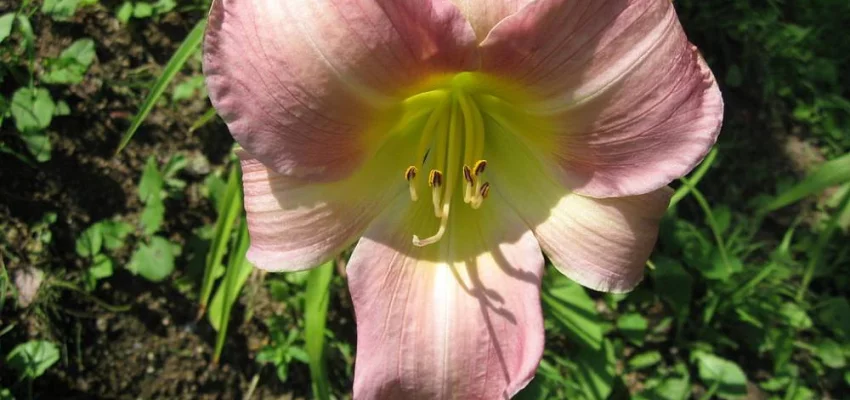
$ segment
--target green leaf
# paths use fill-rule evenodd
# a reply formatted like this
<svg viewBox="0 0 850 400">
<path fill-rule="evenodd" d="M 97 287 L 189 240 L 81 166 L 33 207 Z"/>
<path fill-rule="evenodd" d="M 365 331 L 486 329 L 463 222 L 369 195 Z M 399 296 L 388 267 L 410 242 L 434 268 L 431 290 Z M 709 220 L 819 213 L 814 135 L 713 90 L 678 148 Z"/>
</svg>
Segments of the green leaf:
<svg viewBox="0 0 850 400">
<path fill-rule="evenodd" d="M 52 144 L 47 133 L 43 131 L 25 131 L 20 134 L 20 137 L 25 144 L 30 154 L 39 162 L 45 162 L 50 160 L 52 156 Z"/>
<path fill-rule="evenodd" d="M 11 105 L 11 112 L 15 121 L 16 127 L 19 132 L 24 132 L 42 130 L 49 126 L 55 109 L 55 104 L 48 90 L 43 88 L 19 88 L 13 95 Z"/>
<path fill-rule="evenodd" d="M 93 40 L 87 38 L 77 40 L 64 50 L 57 59 L 51 59 L 47 62 L 46 71 L 41 78 L 43 82 L 54 84 L 76 84 L 82 82 L 86 72 L 94 60 L 95 56 L 95 46 Z"/>
<path fill-rule="evenodd" d="M 41 12 L 50 16 L 56 20 L 66 20 L 72 17 L 76 11 L 79 1 L 80 0 L 44 0 L 41 8 Z"/>
<path fill-rule="evenodd" d="M 787 324 L 796 329 L 800 330 L 807 329 L 812 327 L 812 322 L 810 318 L 802 307 L 795 303 L 787 302 L 782 304 L 780 310 L 780 314 L 784 317 Z"/>
<path fill-rule="evenodd" d="M 805 178 L 801 182 L 777 195 L 774 199 L 764 206 L 761 211 L 766 212 L 772 211 L 786 206 L 796 202 L 806 197 L 820 192 L 829 187 L 841 184 L 850 181 L 850 152 L 823 164 Z"/>
<path fill-rule="evenodd" d="M 164 178 L 160 172 L 155 157 L 151 155 L 147 160 L 140 180 L 138 192 L 140 200 L 145 203 L 147 203 L 153 199 L 159 199 L 164 186 Z"/>
<path fill-rule="evenodd" d="M 75 242 L 76 253 L 81 257 L 92 257 L 101 252 L 100 251 L 102 246 L 102 233 L 101 229 L 102 225 L 99 223 L 95 223 L 82 232 Z"/>
<path fill-rule="evenodd" d="M 190 99 L 204 89 L 204 77 L 201 75 L 196 75 L 189 79 L 176 85 L 172 93 L 172 101 L 178 101 Z"/>
<path fill-rule="evenodd" d="M 17 346 L 7 355 L 6 360 L 8 366 L 16 370 L 24 377 L 30 379 L 34 379 L 42 375 L 51 366 L 59 360 L 60 356 L 59 350 L 57 346 L 51 342 L 37 340 L 24 343 Z"/>
<path fill-rule="evenodd" d="M 305 300 L 305 349 L 309 357 L 309 363 L 314 397 L 321 400 L 330 400 L 330 384 L 328 378 L 325 357 L 325 329 L 330 296 L 329 291 L 330 282 L 333 275 L 334 262 L 328 262 L 309 271 Z"/>
<path fill-rule="evenodd" d="M 690 398 L 690 377 L 688 369 L 685 365 L 680 363 L 675 366 L 671 372 L 665 375 L 659 383 L 646 392 L 647 398 L 655 400 L 685 400 Z"/>
<path fill-rule="evenodd" d="M 844 338 L 850 338 L 850 304 L 846 298 L 842 297 L 832 297 L 823 302 L 818 308 L 817 315 L 819 322 L 828 328 L 839 337 Z"/>
<path fill-rule="evenodd" d="M 656 268 L 651 272 L 654 282 L 653 286 L 661 299 L 666 302 L 677 314 L 678 318 L 683 318 L 689 309 L 691 300 L 694 279 L 684 268 L 679 261 L 664 256 L 660 256 L 655 259 L 655 264 Z"/>
<path fill-rule="evenodd" d="M 26 49 L 30 51 L 34 49 L 35 41 L 35 35 L 31 24 L 26 14 L 22 13 L 17 15 L 17 19 L 20 31 L 24 39 L 24 44 Z"/>
<path fill-rule="evenodd" d="M 202 311 L 208 304 L 209 298 L 212 293 L 213 285 L 218 276 L 216 272 L 220 267 L 235 221 L 242 212 L 242 194 L 239 165 L 233 163 L 230 168 L 225 196 L 218 209 L 218 217 L 215 224 L 215 229 L 210 247 L 206 256 L 204 272 L 199 299 Z"/>
<path fill-rule="evenodd" d="M 724 359 L 712 354 L 699 351 L 693 353 L 697 362 L 700 378 L 705 384 L 709 390 L 715 390 L 715 394 L 719 397 L 724 399 L 741 397 L 747 395 L 747 380 L 745 374 L 738 365 L 731 361 Z"/>
<path fill-rule="evenodd" d="M 114 250 L 123 247 L 125 243 L 124 242 L 126 238 L 134 229 L 131 224 L 121 221 L 114 221 L 109 220 L 100 222 L 104 246 L 110 250 Z"/>
<path fill-rule="evenodd" d="M 846 365 L 846 360 L 843 353 L 843 350 L 837 342 L 831 339 L 822 339 L 817 345 L 815 349 L 815 353 L 823 362 L 827 366 L 831 368 L 838 369 L 844 368 Z"/>
<path fill-rule="evenodd" d="M 575 360 L 577 365 L 575 379 L 586 399 L 595 400 L 602 400 L 607 399 L 613 388 L 614 380 L 616 373 L 616 359 L 613 345 L 606 339 L 600 349 L 594 349 L 587 347 L 581 347 L 579 350 Z"/>
<path fill-rule="evenodd" d="M 60 100 L 56 102 L 56 107 L 53 114 L 54 117 L 61 116 L 68 116 L 72 113 L 71 112 L 69 105 L 64 100 Z"/>
<path fill-rule="evenodd" d="M 132 121 L 130 126 L 123 136 L 116 152 L 120 152 L 129 142 L 142 123 L 153 108 L 168 86 L 189 58 L 198 50 L 203 39 L 203 35 L 206 25 L 206 20 L 204 19 L 199 21 L 182 42 L 180 46 L 166 65 L 161 76 L 156 81 L 147 97 Z M 135 8 L 140 7 L 138 3 Z"/>
<path fill-rule="evenodd" d="M 128 268 L 133 273 L 139 275 L 153 282 L 160 282 L 169 276 L 172 272 L 174 268 L 174 256 L 171 243 L 167 239 L 157 236 L 153 236 L 149 244 L 142 243 L 132 255 Z"/>
<path fill-rule="evenodd" d="M 12 30 L 15 17 L 15 12 L 10 12 L 0 16 L 0 43 L 10 36 Z"/>
<path fill-rule="evenodd" d="M 638 313 L 629 313 L 618 318 L 616 322 L 617 327 L 626 339 L 637 345 L 642 345 L 645 337 L 648 326 L 648 321 Z"/>
<path fill-rule="evenodd" d="M 116 18 L 121 22 L 126 24 L 133 15 L 134 11 L 134 7 L 131 1 L 125 1 L 119 8 L 116 14 Z"/>
<path fill-rule="evenodd" d="M 165 211 L 165 207 L 161 199 L 155 198 L 147 203 L 140 216 L 140 222 L 143 229 L 143 235 L 151 235 L 157 232 L 161 227 L 164 221 Z"/>
<path fill-rule="evenodd" d="M 253 266 L 244 258 L 249 244 L 247 229 L 247 223 L 243 220 L 238 236 L 231 249 L 231 254 L 228 261 L 224 278 L 213 296 L 208 309 L 208 319 L 213 328 L 219 332 L 229 319 L 230 310 L 233 306 L 242 288 L 253 270 Z"/>
<path fill-rule="evenodd" d="M 154 10 L 153 6 L 149 3 L 143 2 L 136 2 L 133 11 L 133 17 L 141 19 L 149 17 L 153 15 Z"/>
<path fill-rule="evenodd" d="M 650 367 L 659 363 L 662 361 L 662 355 L 657 351 L 653 351 L 655 350 L 637 354 L 631 357 L 628 362 L 628 365 L 631 370 L 638 370 Z"/>
<path fill-rule="evenodd" d="M 111 258 L 104 254 L 97 254 L 94 259 L 92 265 L 84 272 L 84 280 L 87 290 L 91 291 L 95 289 L 98 281 L 113 276 L 113 262 Z"/>
<path fill-rule="evenodd" d="M 546 281 L 542 295 L 543 304 L 547 315 L 551 317 L 564 328 L 564 332 L 570 339 L 583 346 L 594 349 L 601 349 L 603 338 L 601 322 L 593 300 L 587 294 L 584 288 L 560 274 L 553 274 Z"/>
</svg>

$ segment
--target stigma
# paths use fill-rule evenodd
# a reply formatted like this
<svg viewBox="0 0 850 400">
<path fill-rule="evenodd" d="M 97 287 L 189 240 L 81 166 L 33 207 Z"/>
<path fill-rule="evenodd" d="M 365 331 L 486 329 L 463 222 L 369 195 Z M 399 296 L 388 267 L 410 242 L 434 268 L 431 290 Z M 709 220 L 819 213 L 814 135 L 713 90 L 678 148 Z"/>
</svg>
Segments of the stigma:
<svg viewBox="0 0 850 400">
<path fill-rule="evenodd" d="M 476 100 L 476 94 L 468 91 L 465 83 L 467 75 L 459 74 L 443 87 L 420 93 L 405 100 L 405 105 L 420 115 L 422 108 L 428 109 L 421 131 L 412 132 L 419 135 L 416 157 L 403 173 L 409 187 L 410 197 L 413 202 L 418 202 L 420 189 L 431 191 L 431 204 L 435 218 L 440 219 L 437 232 L 423 239 L 414 234 L 412 243 L 416 246 L 426 246 L 440 241 L 446 231 L 452 207 L 468 206 L 473 209 L 479 209 L 489 194 L 491 184 L 485 180 L 488 161 L 484 159 L 485 129 L 484 118 Z M 417 182 L 419 169 L 429 171 L 426 182 Z"/>
</svg>

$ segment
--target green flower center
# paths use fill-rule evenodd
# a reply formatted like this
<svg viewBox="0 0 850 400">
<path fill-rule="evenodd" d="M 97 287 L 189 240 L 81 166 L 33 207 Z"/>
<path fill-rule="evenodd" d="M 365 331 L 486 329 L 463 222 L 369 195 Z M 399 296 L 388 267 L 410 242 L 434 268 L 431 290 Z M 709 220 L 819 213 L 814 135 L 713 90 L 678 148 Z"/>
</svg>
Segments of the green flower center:
<svg viewBox="0 0 850 400">
<path fill-rule="evenodd" d="M 413 245 L 424 246 L 438 242 L 446 231 L 448 217 L 455 202 L 456 191 L 462 194 L 462 202 L 473 209 L 478 209 L 489 195 L 490 185 L 486 178 L 488 162 L 485 158 L 485 146 L 488 134 L 488 127 L 498 126 L 504 131 L 516 131 L 516 121 L 524 120 L 516 105 L 528 97 L 509 85 L 485 74 L 470 72 L 464 72 L 459 74 L 438 76 L 431 79 L 420 89 L 403 101 L 403 116 L 396 125 L 399 132 L 419 135 L 416 157 L 403 172 L 403 177 L 408 181 L 411 200 L 415 202 L 419 200 L 419 193 L 425 189 L 425 182 L 430 189 L 434 215 L 441 220 L 438 230 L 433 236 L 425 238 L 413 237 Z M 423 181 L 421 176 L 423 171 L 428 171 L 427 180 Z"/>
</svg>

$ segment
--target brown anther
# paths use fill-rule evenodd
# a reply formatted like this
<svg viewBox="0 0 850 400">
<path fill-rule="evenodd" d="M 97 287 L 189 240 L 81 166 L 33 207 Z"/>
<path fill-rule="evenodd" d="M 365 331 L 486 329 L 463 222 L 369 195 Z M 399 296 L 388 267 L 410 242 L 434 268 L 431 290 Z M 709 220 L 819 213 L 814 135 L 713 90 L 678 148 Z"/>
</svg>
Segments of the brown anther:
<svg viewBox="0 0 850 400">
<path fill-rule="evenodd" d="M 487 165 L 487 161 L 485 160 L 480 160 L 475 163 L 473 170 L 476 177 L 482 174 L 485 170 Z"/>
<path fill-rule="evenodd" d="M 442 185 L 443 177 L 441 172 L 435 169 L 434 169 L 430 171 L 429 178 L 429 186 L 434 188 L 439 187 Z"/>
<path fill-rule="evenodd" d="M 482 198 L 482 199 L 486 199 L 488 196 L 490 190 L 490 186 L 489 182 L 485 182 L 481 187 L 479 192 Z"/>
<path fill-rule="evenodd" d="M 416 176 L 418 171 L 416 167 L 414 166 L 409 166 L 406 170 L 404 174 L 406 180 L 409 181 L 413 180 Z"/>
<path fill-rule="evenodd" d="M 474 181 L 471 170 L 467 165 L 463 165 L 463 174 L 464 178 L 469 184 L 473 184 L 475 182 Z"/>
</svg>

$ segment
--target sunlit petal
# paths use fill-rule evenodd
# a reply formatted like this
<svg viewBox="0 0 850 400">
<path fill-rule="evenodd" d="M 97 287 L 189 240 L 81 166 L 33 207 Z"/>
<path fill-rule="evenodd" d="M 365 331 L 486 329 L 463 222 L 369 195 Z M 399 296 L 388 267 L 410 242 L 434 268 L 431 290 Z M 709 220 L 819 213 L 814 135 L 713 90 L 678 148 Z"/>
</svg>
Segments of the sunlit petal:
<svg viewBox="0 0 850 400">
<path fill-rule="evenodd" d="M 492 177 L 494 191 L 508 202 L 532 229 L 542 248 L 557 268 L 568 277 L 585 286 L 599 291 L 620 292 L 629 291 L 641 281 L 645 263 L 656 242 L 659 222 L 666 209 L 672 191 L 667 187 L 644 195 L 602 199 L 589 198 L 570 191 L 557 176 L 561 172 L 553 160 L 547 159 L 545 153 L 535 153 L 535 148 L 516 136 L 501 133 L 491 136 L 489 157 L 496 163 L 509 158 L 515 161 L 514 168 Z"/>
<path fill-rule="evenodd" d="M 316 0 L 279 1 L 275 0 L 215 0 L 211 10 L 204 48 L 204 70 L 211 99 L 237 141 L 257 159 L 277 172 L 317 180 L 331 180 L 348 175 L 366 158 L 370 157 L 386 127 L 382 110 L 399 91 L 438 71 L 468 69 L 478 65 L 475 36 L 468 23 L 448 0 L 421 2 Z"/>
<path fill-rule="evenodd" d="M 379 152 L 346 180 L 328 183 L 317 183 L 276 173 L 254 158 L 244 150 L 238 152 L 242 161 L 244 201 L 251 241 L 247 256 L 258 268 L 275 271 L 293 271 L 314 267 L 336 255 L 358 238 L 382 208 L 401 195 L 407 194 L 403 186 L 382 184 L 394 178 L 404 182 L 398 170 L 402 170 L 405 150 L 414 147 L 401 137 L 389 142 L 391 151 L 384 150 Z"/>
<path fill-rule="evenodd" d="M 479 211 L 461 210 L 455 213 L 446 238 L 433 246 L 417 247 L 411 245 L 411 234 L 432 231 L 434 216 L 426 206 L 415 212 L 406 211 L 404 205 L 387 210 L 366 233 L 357 246 L 348 266 L 349 282 L 358 322 L 358 350 L 355 368 L 354 397 L 362 399 L 503 399 L 513 395 L 530 381 L 542 354 L 543 344 L 543 326 L 538 294 L 543 262 L 536 240 L 512 211 L 499 201 L 486 201 Z"/>
<path fill-rule="evenodd" d="M 647 193 L 660 188 L 691 170 L 706 154 L 715 141 L 721 124 L 723 108 L 721 96 L 713 76 L 696 50 L 687 40 L 669 0 L 640 0 L 574 1 L 550 0 L 533 3 L 494 28 L 483 45 L 484 70 L 517 79 L 542 99 L 531 112 L 555 118 L 557 141 L 551 152 L 560 159 L 567 185 L 577 192 L 596 197 L 614 197 Z"/>
</svg>

